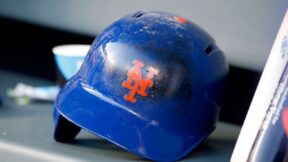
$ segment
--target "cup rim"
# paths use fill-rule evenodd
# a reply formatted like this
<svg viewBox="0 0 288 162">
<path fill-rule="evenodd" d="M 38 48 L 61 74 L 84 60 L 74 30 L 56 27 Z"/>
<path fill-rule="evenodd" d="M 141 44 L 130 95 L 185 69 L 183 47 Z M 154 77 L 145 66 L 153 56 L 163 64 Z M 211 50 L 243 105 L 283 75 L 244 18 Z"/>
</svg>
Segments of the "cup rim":
<svg viewBox="0 0 288 162">
<path fill-rule="evenodd" d="M 64 56 L 75 57 L 81 57 L 85 56 L 88 52 L 91 46 L 87 44 L 63 44 L 65 45 L 61 45 L 55 46 L 52 50 L 53 54 L 56 55 Z"/>
</svg>

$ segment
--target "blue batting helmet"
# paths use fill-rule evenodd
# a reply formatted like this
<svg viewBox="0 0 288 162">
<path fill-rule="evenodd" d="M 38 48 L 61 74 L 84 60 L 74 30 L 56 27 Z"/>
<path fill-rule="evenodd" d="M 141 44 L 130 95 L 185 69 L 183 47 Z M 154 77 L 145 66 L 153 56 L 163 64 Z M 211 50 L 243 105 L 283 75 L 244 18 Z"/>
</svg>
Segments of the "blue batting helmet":
<svg viewBox="0 0 288 162">
<path fill-rule="evenodd" d="M 214 129 L 218 117 L 220 101 L 223 85 L 223 81 L 228 71 L 228 66 L 221 50 L 216 46 L 215 42 L 204 30 L 182 17 L 162 12 L 138 12 L 119 19 L 108 27 L 95 39 L 81 68 L 75 76 L 63 87 L 56 100 L 54 114 L 55 128 L 54 137 L 57 141 L 66 142 L 73 140 L 81 128 L 93 133 L 133 153 L 152 160 L 163 161 L 170 161 L 177 160 L 183 157 L 204 140 Z"/>
</svg>

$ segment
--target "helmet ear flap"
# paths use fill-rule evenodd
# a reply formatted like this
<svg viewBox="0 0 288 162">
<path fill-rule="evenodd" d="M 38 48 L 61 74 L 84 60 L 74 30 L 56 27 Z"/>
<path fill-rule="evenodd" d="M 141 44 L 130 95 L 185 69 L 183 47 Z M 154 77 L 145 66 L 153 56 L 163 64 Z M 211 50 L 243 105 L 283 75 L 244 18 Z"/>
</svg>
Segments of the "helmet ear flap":
<svg viewBox="0 0 288 162">
<path fill-rule="evenodd" d="M 81 128 L 74 124 L 69 121 L 61 115 L 58 112 L 57 114 L 59 115 L 56 121 L 55 126 L 54 135 L 54 139 L 59 142 L 62 142 L 67 143 L 72 142 L 81 129 Z"/>
</svg>

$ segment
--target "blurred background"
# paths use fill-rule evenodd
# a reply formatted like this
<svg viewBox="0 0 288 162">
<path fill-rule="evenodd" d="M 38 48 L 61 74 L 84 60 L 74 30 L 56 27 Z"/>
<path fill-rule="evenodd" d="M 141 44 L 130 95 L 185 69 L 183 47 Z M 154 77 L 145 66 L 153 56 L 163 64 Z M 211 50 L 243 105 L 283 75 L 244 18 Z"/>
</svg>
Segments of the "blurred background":
<svg viewBox="0 0 288 162">
<path fill-rule="evenodd" d="M 61 44 L 82 43 L 91 44 L 94 39 L 104 28 L 115 20 L 129 13 L 137 11 L 148 11 L 155 10 L 164 11 L 180 15 L 194 22 L 203 28 L 214 37 L 218 45 L 224 52 L 230 65 L 225 103 L 220 118 L 221 120 L 241 125 L 248 109 L 256 87 L 273 43 L 288 5 L 288 0 L 244 0 L 238 1 L 234 0 L 181 0 L 177 1 L 167 0 L 154 0 L 136 1 L 124 0 L 120 1 L 108 0 L 102 1 L 96 0 L 0 0 L 0 70 L 6 70 L 25 74 L 52 80 L 56 80 L 55 67 L 51 50 L 54 46 Z"/>
</svg>

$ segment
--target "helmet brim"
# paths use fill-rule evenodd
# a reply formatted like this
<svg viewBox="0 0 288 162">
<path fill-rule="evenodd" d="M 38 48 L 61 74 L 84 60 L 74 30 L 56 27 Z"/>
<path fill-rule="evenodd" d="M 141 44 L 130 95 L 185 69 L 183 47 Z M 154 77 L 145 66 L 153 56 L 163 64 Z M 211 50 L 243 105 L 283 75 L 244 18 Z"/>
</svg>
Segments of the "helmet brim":
<svg viewBox="0 0 288 162">
<path fill-rule="evenodd" d="M 79 80 L 75 80 L 69 82 L 60 93 L 55 104 L 55 112 L 54 116 L 55 126 L 55 131 L 54 136 L 57 141 L 63 142 L 72 141 L 82 127 L 86 130 L 115 144 L 129 151 L 149 159 L 159 161 L 177 161 L 185 156 L 208 136 L 214 129 L 214 128 L 204 134 L 190 135 L 186 135 L 176 134 L 172 131 L 161 127 L 161 123 L 155 124 L 155 122 L 147 120 L 138 115 L 133 113 L 124 107 L 116 104 L 108 98 L 103 96 L 98 96 L 102 94 L 85 86 Z"/>
</svg>

